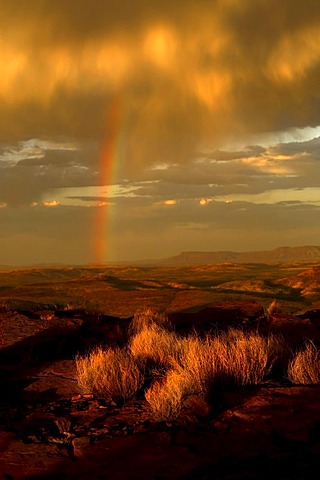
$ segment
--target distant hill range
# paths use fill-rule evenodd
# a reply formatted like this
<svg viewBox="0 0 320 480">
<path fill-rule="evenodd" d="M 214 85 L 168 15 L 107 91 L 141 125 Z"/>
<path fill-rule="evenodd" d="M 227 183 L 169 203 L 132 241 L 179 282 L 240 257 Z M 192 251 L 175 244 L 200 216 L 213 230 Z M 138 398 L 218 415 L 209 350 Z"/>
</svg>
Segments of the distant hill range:
<svg viewBox="0 0 320 480">
<path fill-rule="evenodd" d="M 197 251 L 183 252 L 176 256 L 164 259 L 155 263 L 167 266 L 182 265 L 199 265 L 225 263 L 270 263 L 293 262 L 315 262 L 320 261 L 320 246 L 302 246 L 298 247 L 279 247 L 275 249 L 265 251 L 243 252 L 224 251 L 210 252 L 199 252 Z"/>
</svg>

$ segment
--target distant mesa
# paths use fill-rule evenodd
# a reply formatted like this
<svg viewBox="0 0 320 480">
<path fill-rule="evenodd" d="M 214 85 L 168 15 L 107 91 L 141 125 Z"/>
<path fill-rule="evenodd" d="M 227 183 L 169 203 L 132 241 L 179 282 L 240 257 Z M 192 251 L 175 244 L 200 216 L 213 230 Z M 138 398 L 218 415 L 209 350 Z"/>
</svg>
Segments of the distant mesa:
<svg viewBox="0 0 320 480">
<path fill-rule="evenodd" d="M 274 250 L 241 252 L 225 251 L 201 252 L 197 251 L 183 252 L 176 256 L 161 260 L 161 264 L 169 266 L 178 265 L 199 265 L 225 263 L 273 263 L 296 262 L 315 262 L 320 261 L 320 246 L 300 246 L 298 247 L 279 247 Z"/>
</svg>

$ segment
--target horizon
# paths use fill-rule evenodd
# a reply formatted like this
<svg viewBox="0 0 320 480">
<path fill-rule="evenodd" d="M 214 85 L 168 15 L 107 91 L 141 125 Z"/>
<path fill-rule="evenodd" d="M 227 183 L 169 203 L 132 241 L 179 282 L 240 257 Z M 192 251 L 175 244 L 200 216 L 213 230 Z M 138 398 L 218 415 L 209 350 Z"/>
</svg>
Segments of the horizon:
<svg viewBox="0 0 320 480">
<path fill-rule="evenodd" d="M 76 0 L 60 2 L 12 0 L 8 2 L 0 0 L 0 14 L 3 21 L 0 67 L 1 130 L 0 135 L 0 264 L 16 266 L 47 264 L 79 265 L 131 262 L 172 257 L 182 251 L 259 251 L 276 249 L 278 245 L 305 246 L 317 245 L 320 237 L 320 99 L 318 85 L 320 70 L 320 2 L 293 0 L 253 2 L 249 0 L 182 0 L 155 2 L 140 0 Z"/>
<path fill-rule="evenodd" d="M 64 263 L 39 263 L 19 265 L 9 264 L 0 264 L 0 269 L 11 268 L 16 269 L 49 268 L 61 267 L 66 268 L 98 268 L 118 266 L 153 266 L 149 263 L 158 261 L 161 267 L 161 263 L 169 260 L 173 260 L 184 254 L 201 254 L 205 255 L 216 254 L 249 254 L 266 253 L 266 254 L 274 252 L 284 249 L 292 250 L 297 249 L 306 249 L 315 248 L 320 250 L 320 245 L 305 245 L 293 246 L 284 245 L 266 250 L 245 250 L 241 251 L 227 250 L 222 250 L 202 251 L 198 250 L 190 251 L 181 251 L 169 257 L 145 258 L 137 260 L 125 259 L 98 264 L 96 263 L 82 263 L 78 264 Z M 297 260 L 297 262 L 305 263 L 307 260 Z M 241 264 L 247 262 L 232 262 Z M 317 260 L 310 259 L 310 262 Z M 153 265 L 157 267 L 156 263 Z"/>
</svg>

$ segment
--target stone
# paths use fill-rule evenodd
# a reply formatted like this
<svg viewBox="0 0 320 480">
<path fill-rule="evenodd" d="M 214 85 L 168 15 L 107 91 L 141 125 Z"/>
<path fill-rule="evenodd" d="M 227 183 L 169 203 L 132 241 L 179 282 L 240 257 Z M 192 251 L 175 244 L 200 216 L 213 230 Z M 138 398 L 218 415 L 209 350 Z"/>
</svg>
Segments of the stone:
<svg viewBox="0 0 320 480">
<path fill-rule="evenodd" d="M 63 433 L 69 432 L 71 426 L 71 422 L 68 418 L 62 417 L 56 418 L 54 422 L 58 429 L 60 434 L 65 434 Z"/>
<path fill-rule="evenodd" d="M 91 446 L 91 442 L 89 437 L 77 437 L 72 440 L 73 451 L 74 457 L 79 458 L 80 458 L 86 455 Z"/>
</svg>

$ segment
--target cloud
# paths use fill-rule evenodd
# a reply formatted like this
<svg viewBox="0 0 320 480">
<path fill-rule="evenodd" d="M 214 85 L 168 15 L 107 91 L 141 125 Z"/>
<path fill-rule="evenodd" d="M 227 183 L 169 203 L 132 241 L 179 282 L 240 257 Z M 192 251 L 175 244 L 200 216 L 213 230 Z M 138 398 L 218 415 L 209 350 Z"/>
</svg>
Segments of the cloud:
<svg viewBox="0 0 320 480">
<path fill-rule="evenodd" d="M 186 241 L 186 248 L 219 248 L 239 241 L 239 248 L 285 243 L 287 238 L 305 243 L 318 238 L 316 195 L 320 186 L 319 137 L 320 114 L 319 78 L 320 72 L 320 3 L 316 0 L 259 0 L 182 0 L 155 2 L 147 0 L 114 1 L 84 0 L 46 1 L 0 0 L 2 26 L 0 44 L 0 195 L 2 248 L 19 255 L 19 242 L 32 237 L 43 257 L 54 255 L 48 247 L 61 249 L 60 258 L 88 259 L 89 239 L 98 205 L 111 214 L 115 257 L 126 251 L 136 256 L 150 254 L 159 242 L 170 251 Z M 76 258 L 68 245 L 74 241 L 72 230 L 81 240 Z M 59 241 L 64 234 L 67 242 L 65 247 Z"/>
<path fill-rule="evenodd" d="M 56 200 L 52 200 L 54 201 L 46 201 L 42 202 L 42 205 L 46 207 L 56 207 L 60 205 L 60 202 Z"/>
<path fill-rule="evenodd" d="M 10 205 L 18 206 L 42 200 L 43 195 L 52 189 L 81 186 L 101 183 L 98 173 L 98 162 L 96 158 L 96 147 L 81 144 L 77 146 L 62 142 L 58 144 L 38 141 L 17 143 L 7 147 L 0 157 L 0 201 L 6 202 Z"/>
<path fill-rule="evenodd" d="M 72 138 L 102 139 L 109 135 L 106 129 L 108 112 L 115 96 L 121 96 L 120 128 L 126 127 L 124 138 L 130 155 L 122 160 L 126 169 L 136 171 L 148 165 L 165 161 L 185 163 L 203 145 L 220 143 L 231 137 L 254 131 L 264 131 L 318 124 L 320 107 L 318 87 L 320 48 L 320 6 L 313 0 L 304 1 L 302 8 L 300 0 L 268 1 L 198 1 L 153 2 L 133 0 L 118 2 L 82 1 L 50 2 L 36 0 L 26 6 L 24 1 L 0 2 L 4 28 L 2 41 L 1 86 L 3 106 L 0 116 L 2 139 L 66 135 Z"/>
</svg>

